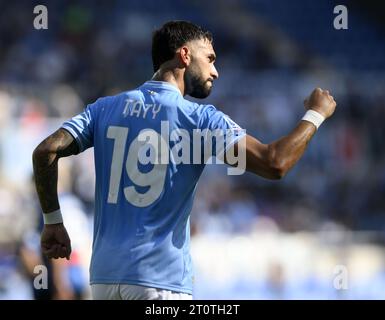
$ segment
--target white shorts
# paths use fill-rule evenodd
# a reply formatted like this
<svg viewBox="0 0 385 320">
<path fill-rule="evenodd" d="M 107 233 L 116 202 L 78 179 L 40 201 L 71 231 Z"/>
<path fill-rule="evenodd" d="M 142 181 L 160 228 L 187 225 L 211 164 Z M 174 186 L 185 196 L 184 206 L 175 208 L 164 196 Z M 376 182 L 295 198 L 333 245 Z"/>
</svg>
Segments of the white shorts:
<svg viewBox="0 0 385 320">
<path fill-rule="evenodd" d="M 184 293 L 175 292 L 173 291 L 149 287 L 135 285 L 123 284 L 91 284 L 92 298 L 95 300 L 192 300 L 192 295 Z"/>
</svg>

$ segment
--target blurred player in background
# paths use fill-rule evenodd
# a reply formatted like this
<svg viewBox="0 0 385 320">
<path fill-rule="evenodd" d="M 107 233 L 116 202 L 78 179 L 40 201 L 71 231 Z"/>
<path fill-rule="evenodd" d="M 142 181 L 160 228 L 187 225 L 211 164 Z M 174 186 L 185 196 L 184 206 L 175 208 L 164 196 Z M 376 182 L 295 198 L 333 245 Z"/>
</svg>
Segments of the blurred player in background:
<svg viewBox="0 0 385 320">
<path fill-rule="evenodd" d="M 143 163 L 143 133 L 156 138 L 156 144 L 165 142 L 161 125 L 167 123 L 168 129 L 178 134 L 170 136 L 170 147 L 182 140 L 183 133 L 191 137 L 195 129 L 226 132 L 226 142 L 223 148 L 225 162 L 233 166 L 233 162 L 228 161 L 230 153 L 244 154 L 246 159 L 246 170 L 269 179 L 281 179 L 301 157 L 320 124 L 334 113 L 336 103 L 327 90 L 315 89 L 305 101 L 306 114 L 295 128 L 287 135 L 270 144 L 264 144 L 246 133 L 226 115 L 211 105 L 198 104 L 184 99 L 185 94 L 197 98 L 206 98 L 210 93 L 218 73 L 214 65 L 216 57 L 213 47 L 212 35 L 194 24 L 184 21 L 170 21 L 154 32 L 152 44 L 153 78 L 137 88 L 114 96 L 104 97 L 87 106 L 84 112 L 65 122 L 62 127 L 38 145 L 33 154 L 33 160 L 36 188 L 44 215 L 45 224 L 41 236 L 41 245 L 44 254 L 53 259 L 64 258 L 70 259 L 71 249 L 70 239 L 64 226 L 57 195 L 58 160 L 94 147 L 96 181 L 95 200 L 94 237 L 90 276 L 93 299 L 191 299 L 193 291 L 193 272 L 189 248 L 190 240 L 189 217 L 198 180 L 205 166 L 205 162 L 192 164 L 169 162 Z M 171 153 L 167 147 L 158 157 L 170 159 Z"/>
</svg>

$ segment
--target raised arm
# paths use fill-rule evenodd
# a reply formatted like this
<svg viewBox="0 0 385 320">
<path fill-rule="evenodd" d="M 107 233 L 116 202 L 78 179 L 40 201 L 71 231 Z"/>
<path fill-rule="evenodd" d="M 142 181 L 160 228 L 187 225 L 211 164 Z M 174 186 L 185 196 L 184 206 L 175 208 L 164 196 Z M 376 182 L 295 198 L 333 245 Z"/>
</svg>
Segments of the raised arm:
<svg viewBox="0 0 385 320">
<path fill-rule="evenodd" d="M 57 188 L 58 172 L 58 160 L 62 157 L 66 157 L 75 154 L 79 152 L 77 143 L 69 132 L 64 129 L 59 129 L 40 143 L 33 152 L 33 166 L 35 183 L 37 192 L 42 210 L 46 217 L 51 215 L 49 224 L 45 223 L 41 236 L 41 242 L 42 252 L 49 258 L 69 258 L 71 251 L 70 240 L 62 222 L 54 221 L 53 217 L 57 218 L 60 209 L 59 205 Z"/>
<path fill-rule="evenodd" d="M 309 142 L 317 130 L 316 125 L 308 120 L 303 120 L 287 135 L 269 144 L 264 144 L 248 134 L 246 138 L 245 150 L 238 150 L 238 153 L 242 151 L 246 153 L 246 170 L 269 179 L 281 179 L 297 162 L 302 156 Z M 330 117 L 334 112 L 336 107 L 336 103 L 328 91 L 317 88 L 312 93 L 305 101 L 305 109 L 315 111 L 321 115 L 326 119 Z M 240 149 L 242 144 L 238 144 Z"/>
</svg>

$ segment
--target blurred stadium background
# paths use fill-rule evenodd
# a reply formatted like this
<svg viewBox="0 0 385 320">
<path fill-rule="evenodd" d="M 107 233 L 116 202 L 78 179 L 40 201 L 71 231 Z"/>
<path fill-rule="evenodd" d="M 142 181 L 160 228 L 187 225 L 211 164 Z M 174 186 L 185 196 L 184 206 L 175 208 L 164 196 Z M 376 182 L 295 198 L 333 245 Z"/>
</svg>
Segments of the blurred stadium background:
<svg viewBox="0 0 385 320">
<path fill-rule="evenodd" d="M 32 181 L 31 154 L 34 147 L 66 119 L 72 117 L 99 96 L 109 95 L 138 86 L 152 76 L 150 48 L 152 31 L 170 19 L 187 19 L 213 31 L 220 77 L 207 101 L 220 108 L 262 141 L 269 142 L 288 132 L 303 115 L 303 99 L 317 86 L 330 90 L 338 103 L 336 115 L 321 127 L 302 160 L 282 181 L 272 182 L 250 175 L 228 177 L 224 166 L 207 166 L 199 186 L 192 217 L 192 251 L 195 267 L 195 299 L 385 299 L 385 147 L 385 38 L 384 5 L 371 1 L 316 1 L 224 0 L 198 1 L 115 0 L 107 1 L 0 1 L 0 299 L 89 299 L 88 266 L 91 245 L 94 177 L 92 150 L 60 162 L 60 201 L 74 249 L 71 261 L 44 261 L 39 250 L 40 212 Z M 346 4 L 349 11 L 349 30 L 333 29 L 333 7 L 338 4 Z M 48 290 L 33 290 L 34 265 L 45 264 L 50 271 Z M 48 7 L 48 30 L 35 30 L 33 9 L 39 3 Z M 347 290 L 336 290 L 336 280 L 345 266 L 347 273 Z"/>
</svg>

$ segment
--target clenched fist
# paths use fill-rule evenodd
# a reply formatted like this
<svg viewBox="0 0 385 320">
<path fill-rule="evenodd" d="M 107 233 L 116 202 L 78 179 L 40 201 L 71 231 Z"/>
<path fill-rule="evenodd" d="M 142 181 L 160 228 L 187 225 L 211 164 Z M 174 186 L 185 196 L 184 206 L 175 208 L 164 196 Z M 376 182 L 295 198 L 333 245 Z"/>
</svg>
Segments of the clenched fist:
<svg viewBox="0 0 385 320">
<path fill-rule="evenodd" d="M 306 98 L 304 102 L 305 108 L 307 110 L 311 109 L 319 113 L 325 117 L 325 119 L 330 117 L 334 112 L 336 107 L 336 103 L 333 97 L 333 96 L 330 95 L 328 90 L 323 90 L 320 88 L 316 88 L 311 94 L 308 98 Z"/>
<path fill-rule="evenodd" d="M 63 224 L 59 223 L 60 224 L 52 224 L 44 225 L 41 235 L 41 245 L 42 253 L 49 258 L 57 259 L 58 258 L 65 258 L 68 260 L 70 259 L 71 249 L 71 244 L 70 239 L 66 230 Z"/>
</svg>

